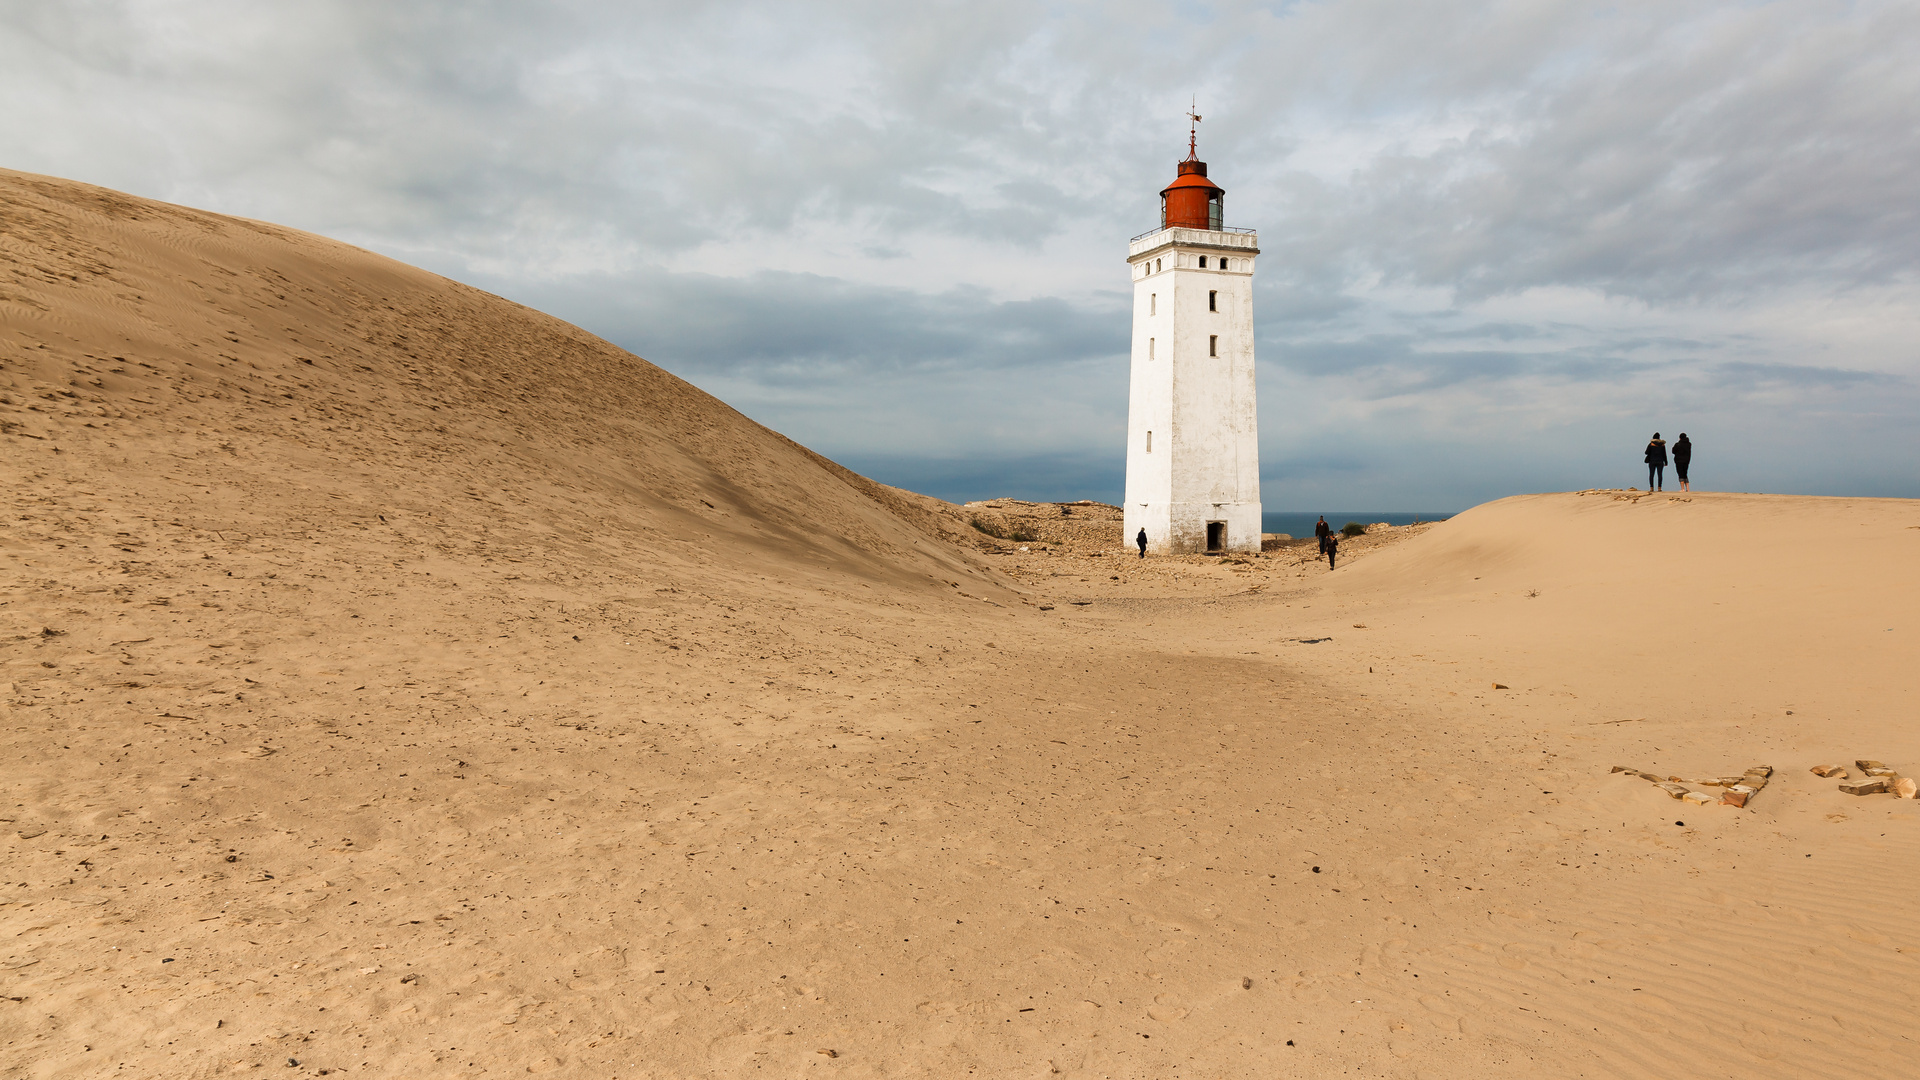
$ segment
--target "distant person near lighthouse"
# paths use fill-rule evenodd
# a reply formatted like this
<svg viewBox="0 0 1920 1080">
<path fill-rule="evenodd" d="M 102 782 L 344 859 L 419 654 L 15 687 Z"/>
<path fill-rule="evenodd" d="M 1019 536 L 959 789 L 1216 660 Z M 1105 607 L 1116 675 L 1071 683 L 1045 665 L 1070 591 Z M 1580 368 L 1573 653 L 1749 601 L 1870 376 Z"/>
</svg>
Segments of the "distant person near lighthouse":
<svg viewBox="0 0 1920 1080">
<path fill-rule="evenodd" d="M 1332 531 L 1330 526 L 1322 514 L 1315 525 L 1315 534 L 1319 544 L 1319 551 L 1322 556 L 1327 555 L 1329 545 L 1328 541 Z"/>
<path fill-rule="evenodd" d="M 1672 462 L 1676 471 L 1679 488 L 1682 492 L 1690 491 L 1688 473 L 1692 450 L 1692 445 L 1687 434 L 1683 431 L 1671 448 Z"/>
<path fill-rule="evenodd" d="M 1144 559 L 1149 542 L 1146 530 L 1142 527 L 1136 536 L 1135 541 L 1139 549 L 1139 558 Z"/>
</svg>

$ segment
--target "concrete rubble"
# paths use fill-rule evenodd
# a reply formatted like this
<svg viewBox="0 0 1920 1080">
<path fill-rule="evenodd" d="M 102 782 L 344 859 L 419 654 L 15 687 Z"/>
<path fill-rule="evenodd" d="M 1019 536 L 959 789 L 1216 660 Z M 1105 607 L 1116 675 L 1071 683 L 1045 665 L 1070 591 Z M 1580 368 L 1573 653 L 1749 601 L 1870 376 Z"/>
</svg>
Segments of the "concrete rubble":
<svg viewBox="0 0 1920 1080">
<path fill-rule="evenodd" d="M 1869 777 L 1860 779 L 1842 782 L 1839 786 L 1839 790 L 1843 793 L 1859 796 L 1888 792 L 1891 782 L 1887 777 Z"/>
<path fill-rule="evenodd" d="M 1898 771 L 1880 761 L 1869 759 L 1856 759 L 1854 764 L 1864 774 L 1861 780 L 1843 782 L 1838 786 L 1841 792 L 1852 795 L 1864 795 L 1884 793 L 1892 793 L 1901 798 L 1912 799 L 1916 797 L 1916 781 L 1912 778 L 1901 776 Z M 1848 775 L 1845 770 L 1838 770 L 1837 775 L 1844 778 Z"/>
<path fill-rule="evenodd" d="M 1665 791 L 1670 797 L 1701 805 L 1716 803 L 1744 808 L 1752 797 L 1766 786 L 1774 770 L 1771 766 L 1752 766 L 1739 777 L 1728 776 L 1702 779 L 1693 779 L 1677 776 L 1663 776 L 1617 765 L 1610 770 L 1614 773 L 1624 773 L 1646 780 Z M 1688 785 L 1696 787 L 1715 787 L 1725 789 L 1717 796 L 1692 790 Z"/>
</svg>

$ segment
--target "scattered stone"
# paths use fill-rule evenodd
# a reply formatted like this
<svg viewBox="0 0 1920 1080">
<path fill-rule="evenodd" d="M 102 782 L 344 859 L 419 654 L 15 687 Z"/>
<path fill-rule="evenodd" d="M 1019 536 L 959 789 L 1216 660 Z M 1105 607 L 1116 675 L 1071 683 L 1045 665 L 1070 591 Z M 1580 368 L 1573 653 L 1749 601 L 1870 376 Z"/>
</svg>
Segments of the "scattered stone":
<svg viewBox="0 0 1920 1080">
<path fill-rule="evenodd" d="M 837 1058 L 838 1055 L 836 1050 L 823 1048 L 818 1050 L 817 1053 L 824 1055 L 830 1058 Z"/>
<path fill-rule="evenodd" d="M 1871 777 L 1858 780 L 1844 782 L 1839 785 L 1839 790 L 1843 793 L 1860 796 L 1883 793 L 1889 790 L 1892 782 L 1886 777 Z"/>
<path fill-rule="evenodd" d="M 1825 777 L 1845 778 L 1849 775 L 1843 766 L 1835 764 L 1823 764 L 1812 767 L 1810 771 L 1815 775 Z"/>
<path fill-rule="evenodd" d="M 1249 977 L 1244 977 L 1241 981 L 1242 989 L 1245 990 L 1251 990 L 1254 981 Z"/>
<path fill-rule="evenodd" d="M 1616 765 L 1610 770 L 1614 773 L 1623 773 L 1646 780 L 1665 791 L 1670 797 L 1698 805 L 1716 803 L 1744 807 L 1753 796 L 1766 786 L 1772 770 L 1771 766 L 1754 766 L 1739 778 L 1730 776 L 1696 779 L 1677 776 L 1664 776 Z M 1728 794 L 1718 796 L 1702 792 L 1694 792 L 1687 786 L 1725 788 Z"/>
<path fill-rule="evenodd" d="M 1897 771 L 1878 761 L 1867 759 L 1859 759 L 1854 763 L 1868 777 L 1881 776 L 1893 777 L 1898 775 Z"/>
<path fill-rule="evenodd" d="M 1508 685 L 1496 683 L 1498 682 L 1492 684 L 1492 689 L 1501 690 L 1509 689 Z"/>
<path fill-rule="evenodd" d="M 1913 800 L 1920 796 L 1920 783 L 1911 777 L 1899 777 L 1892 783 L 1892 790 L 1899 798 Z"/>
</svg>

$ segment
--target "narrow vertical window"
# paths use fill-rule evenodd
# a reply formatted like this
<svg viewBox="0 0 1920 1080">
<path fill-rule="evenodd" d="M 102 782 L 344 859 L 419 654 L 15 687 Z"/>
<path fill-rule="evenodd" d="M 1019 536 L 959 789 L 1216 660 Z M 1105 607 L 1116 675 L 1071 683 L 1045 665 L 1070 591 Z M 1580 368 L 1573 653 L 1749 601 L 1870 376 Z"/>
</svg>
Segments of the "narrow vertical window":
<svg viewBox="0 0 1920 1080">
<path fill-rule="evenodd" d="M 1150 315 L 1157 315 L 1157 293 L 1153 294 L 1150 294 Z"/>
<path fill-rule="evenodd" d="M 1217 311 L 1217 291 L 1210 290 L 1208 294 L 1209 299 L 1208 301 L 1209 311 Z"/>
<path fill-rule="evenodd" d="M 1209 335 L 1209 356 L 1217 356 L 1217 335 Z"/>
<path fill-rule="evenodd" d="M 1229 269 L 1229 260 L 1223 256 L 1219 261 L 1219 267 L 1222 271 Z"/>
<path fill-rule="evenodd" d="M 1151 430 L 1146 433 L 1146 452 L 1150 454 L 1152 450 L 1153 434 Z"/>
<path fill-rule="evenodd" d="M 1155 359 L 1155 339 L 1151 337 L 1149 339 L 1149 359 L 1151 360 Z"/>
<path fill-rule="evenodd" d="M 1157 259 L 1154 261 L 1155 273 L 1160 272 L 1162 268 L 1162 260 Z"/>
<path fill-rule="evenodd" d="M 1202 269 L 1207 268 L 1207 257 L 1203 255 L 1198 258 L 1198 267 Z"/>
</svg>

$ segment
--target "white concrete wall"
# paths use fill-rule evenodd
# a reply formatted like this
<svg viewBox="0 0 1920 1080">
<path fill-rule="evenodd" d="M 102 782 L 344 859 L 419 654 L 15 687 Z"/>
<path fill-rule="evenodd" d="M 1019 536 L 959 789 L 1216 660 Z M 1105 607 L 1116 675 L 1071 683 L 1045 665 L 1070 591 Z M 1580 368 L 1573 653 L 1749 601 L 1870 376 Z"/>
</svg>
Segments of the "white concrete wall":
<svg viewBox="0 0 1920 1080">
<path fill-rule="evenodd" d="M 1130 244 L 1130 262 L 1135 283 L 1124 529 L 1128 544 L 1144 526 L 1151 554 L 1205 552 L 1207 522 L 1224 521 L 1227 528 L 1226 551 L 1258 551 L 1261 539 L 1251 284 L 1258 251 L 1256 234 L 1177 228 L 1146 235 Z M 1208 292 L 1218 294 L 1210 311 Z M 1210 356 L 1209 338 L 1218 343 Z"/>
</svg>

